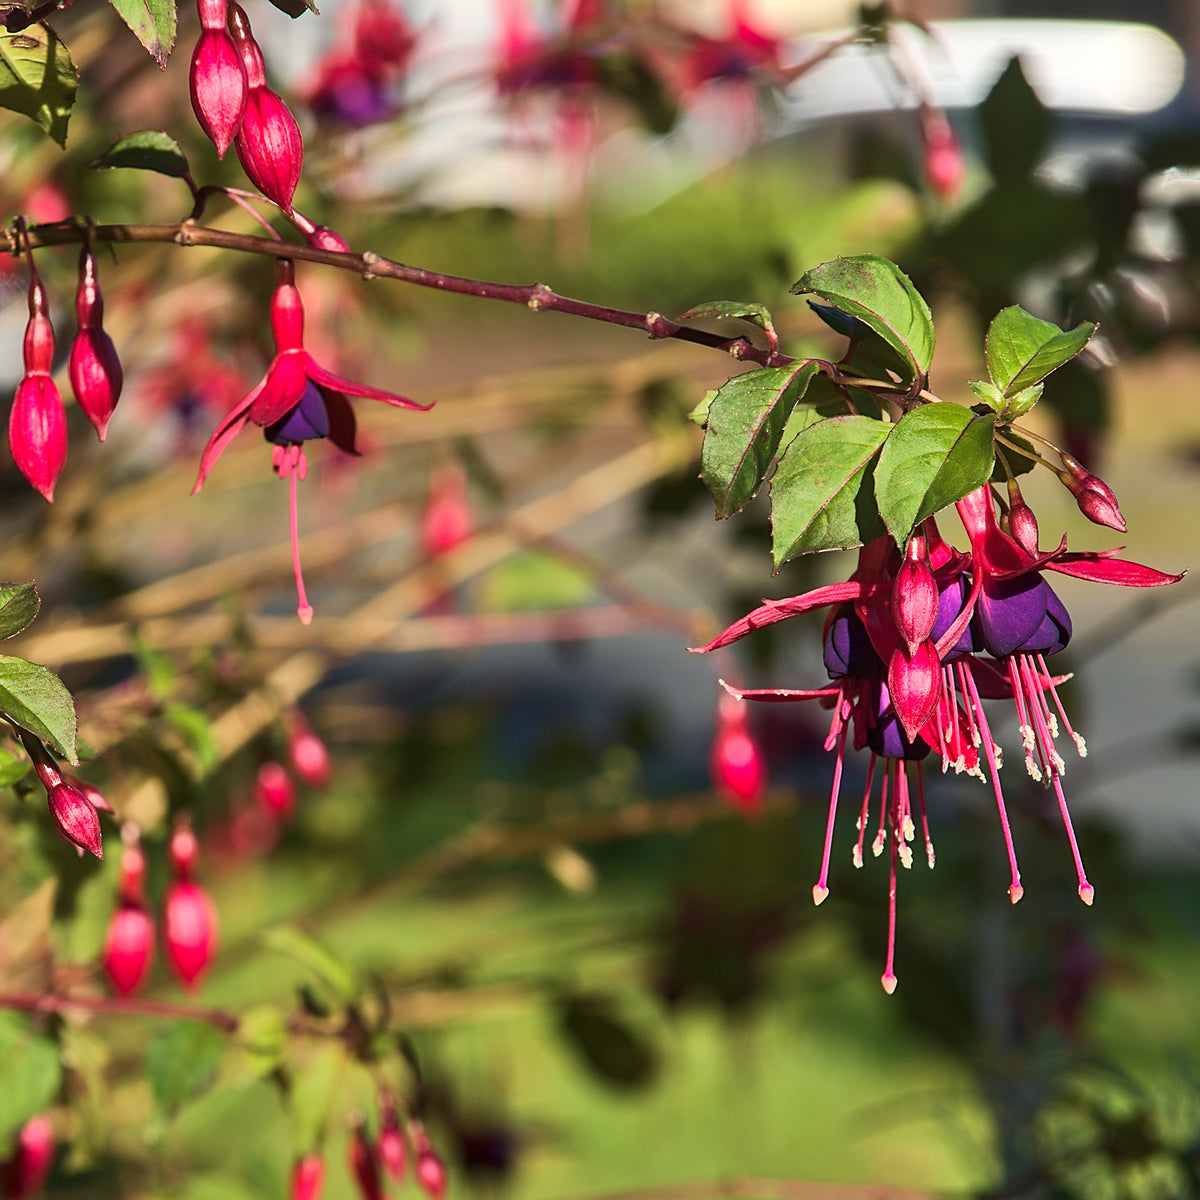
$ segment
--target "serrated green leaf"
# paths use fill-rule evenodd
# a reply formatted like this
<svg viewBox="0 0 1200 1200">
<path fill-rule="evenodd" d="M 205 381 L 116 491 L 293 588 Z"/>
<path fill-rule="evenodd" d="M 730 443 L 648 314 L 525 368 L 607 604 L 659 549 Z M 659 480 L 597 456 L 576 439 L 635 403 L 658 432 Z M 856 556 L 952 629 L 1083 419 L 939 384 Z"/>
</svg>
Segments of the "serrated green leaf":
<svg viewBox="0 0 1200 1200">
<path fill-rule="evenodd" d="M 1004 413 L 1005 419 L 1014 420 L 1022 416 L 1038 403 L 1043 393 L 1044 383 L 1040 382 L 1011 395 L 1005 406 Z"/>
<path fill-rule="evenodd" d="M 114 169 L 123 168 L 153 171 L 168 176 L 187 180 L 190 174 L 189 165 L 185 155 L 178 143 L 167 132 L 152 130 L 142 130 L 118 139 L 98 158 L 91 164 L 92 169 Z"/>
<path fill-rule="evenodd" d="M 60 146 L 65 146 L 68 125 L 75 98 L 78 74 L 66 47 L 49 27 L 34 23 L 18 33 L 0 29 L 0 106 L 30 117 Z"/>
<path fill-rule="evenodd" d="M 968 385 L 975 395 L 995 412 L 999 413 L 1004 406 L 1004 398 L 999 388 L 994 384 L 988 381 L 969 381 Z"/>
<path fill-rule="evenodd" d="M 293 1128 L 293 1142 L 299 1155 L 311 1152 L 321 1144 L 324 1130 L 335 1095 L 338 1072 L 346 1059 L 340 1046 L 323 1046 L 294 1069 L 292 1086 L 288 1094 L 290 1115 Z"/>
<path fill-rule="evenodd" d="M 164 1115 L 172 1115 L 186 1101 L 206 1090 L 214 1082 L 226 1045 L 226 1034 L 207 1022 L 181 1020 L 169 1023 L 158 1030 L 147 1047 L 144 1061 L 145 1071 L 160 1112 Z"/>
<path fill-rule="evenodd" d="M 774 563 L 776 568 L 797 554 L 859 545 L 883 533 L 867 468 L 893 427 L 860 414 L 823 419 L 801 431 L 788 447 L 771 482 Z"/>
<path fill-rule="evenodd" d="M 1035 317 L 1018 306 L 1014 305 L 1000 311 L 991 321 L 985 341 L 985 354 L 988 371 L 992 381 L 1006 399 L 1036 384 L 1080 352 L 1095 332 L 1095 323 L 1084 321 L 1066 333 L 1052 323 Z"/>
<path fill-rule="evenodd" d="M 56 1046 L 49 1038 L 30 1033 L 28 1019 L 11 1012 L 0 1014 L 0 1154 L 7 1158 L 11 1151 L 16 1134 L 29 1119 L 42 1112 L 53 1102 L 61 1081 L 61 1067 Z"/>
<path fill-rule="evenodd" d="M 22 631 L 36 618 L 40 605 L 40 598 L 33 582 L 0 584 L 0 639 L 8 638 Z"/>
<path fill-rule="evenodd" d="M 347 964 L 311 937 L 290 926 L 280 926 L 266 932 L 263 937 L 264 944 L 267 948 L 286 955 L 310 970 L 327 985 L 343 1003 L 351 1003 L 357 998 L 361 989 L 356 972 Z"/>
<path fill-rule="evenodd" d="M 109 0 L 113 7 L 160 67 L 164 70 L 174 44 L 177 30 L 177 21 L 175 0 Z"/>
<path fill-rule="evenodd" d="M 714 497 L 717 518 L 725 518 L 740 510 L 756 493 L 776 455 L 787 419 L 818 369 L 815 362 L 754 371 L 732 377 L 719 391 L 709 407 L 707 430 L 702 447 L 702 479 Z"/>
<path fill-rule="evenodd" d="M 757 326 L 765 332 L 773 349 L 778 345 L 778 338 L 770 312 L 765 305 L 758 303 L 722 300 L 703 303 L 691 308 L 677 318 L 678 321 L 705 319 L 723 319 L 734 318 L 746 321 Z"/>
<path fill-rule="evenodd" d="M 910 410 L 893 428 L 874 472 L 876 498 L 882 519 L 897 543 L 905 543 L 915 525 L 985 483 L 991 473 L 994 456 L 992 439 L 995 415 L 980 416 L 956 404 L 937 402 Z"/>
<path fill-rule="evenodd" d="M 888 259 L 869 254 L 835 259 L 805 273 L 790 290 L 796 294 L 816 294 L 842 312 L 858 318 L 885 341 L 901 358 L 907 369 L 906 382 L 925 376 L 931 363 L 934 349 L 934 330 L 930 310 L 924 299 L 900 269 Z"/>
<path fill-rule="evenodd" d="M 76 715 L 72 696 L 56 675 L 44 667 L 20 658 L 0 655 L 0 712 L 31 733 L 40 738 L 71 763 L 77 765 L 76 744 Z"/>
</svg>

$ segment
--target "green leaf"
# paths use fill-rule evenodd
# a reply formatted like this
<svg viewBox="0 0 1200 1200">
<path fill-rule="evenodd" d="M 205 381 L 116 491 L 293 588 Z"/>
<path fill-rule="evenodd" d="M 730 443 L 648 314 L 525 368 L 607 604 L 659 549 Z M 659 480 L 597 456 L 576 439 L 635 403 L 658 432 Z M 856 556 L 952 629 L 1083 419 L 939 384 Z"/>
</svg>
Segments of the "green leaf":
<svg viewBox="0 0 1200 1200">
<path fill-rule="evenodd" d="M 153 130 L 142 130 L 118 139 L 98 158 L 90 165 L 94 169 L 110 169 L 125 168 L 151 171 L 186 180 L 190 175 L 189 165 L 185 155 L 178 143 L 165 132 Z"/>
<path fill-rule="evenodd" d="M 61 1082 L 61 1067 L 56 1046 L 49 1038 L 30 1033 L 27 1019 L 11 1012 L 0 1014 L 0 1153 L 6 1158 L 11 1151 L 15 1135 L 28 1120 L 45 1110 L 53 1101 Z"/>
<path fill-rule="evenodd" d="M 1014 56 L 1008 63 L 978 110 L 987 150 L 988 167 L 1000 185 L 1024 182 L 1040 162 L 1048 146 L 1051 128 L 1047 111 L 1025 77 L 1019 59 Z"/>
<path fill-rule="evenodd" d="M 843 312 L 860 319 L 900 355 L 908 370 L 908 382 L 923 377 L 929 369 L 934 349 L 934 330 L 930 310 L 924 299 L 898 267 L 888 259 L 869 254 L 835 259 L 806 272 L 790 291 L 796 294 L 816 294 Z"/>
<path fill-rule="evenodd" d="M 718 394 L 718 389 L 709 389 L 704 394 L 700 402 L 688 414 L 688 419 L 702 428 L 707 427 L 708 413 L 712 402 Z"/>
<path fill-rule="evenodd" d="M 203 777 L 207 775 L 220 762 L 221 756 L 208 716 L 201 710 L 190 705 L 179 703 L 174 703 L 167 706 L 164 712 L 165 719 L 183 735 L 194 755 Z"/>
<path fill-rule="evenodd" d="M 171 1115 L 187 1100 L 198 1095 L 209 1087 L 215 1079 L 226 1045 L 226 1034 L 207 1022 L 181 1020 L 172 1022 L 159 1029 L 148 1045 L 145 1054 L 145 1070 L 160 1111 L 165 1115 Z"/>
<path fill-rule="evenodd" d="M 40 598 L 33 582 L 0 584 L 0 639 L 8 638 L 22 631 L 36 618 L 40 605 Z"/>
<path fill-rule="evenodd" d="M 993 415 L 980 416 L 965 407 L 939 401 L 910 410 L 893 428 L 875 470 L 875 492 L 880 514 L 897 543 L 904 544 L 917 523 L 964 496 L 987 481 L 993 466 Z"/>
<path fill-rule="evenodd" d="M 514 612 L 579 607 L 589 602 L 595 594 L 595 586 L 588 574 L 578 566 L 546 552 L 530 550 L 510 556 L 490 571 L 484 580 L 480 596 L 480 607 L 490 612 Z"/>
<path fill-rule="evenodd" d="M 66 47 L 48 26 L 36 24 L 16 33 L 0 30 L 0 106 L 30 117 L 60 146 L 65 146 L 68 124 L 75 97 L 78 74 Z"/>
<path fill-rule="evenodd" d="M 778 347 L 778 336 L 773 324 L 772 318 L 766 306 L 760 303 L 732 301 L 712 301 L 695 306 L 679 316 L 678 321 L 705 319 L 720 319 L 735 318 L 744 320 L 759 327 L 766 333 L 768 342 L 773 351 Z"/>
<path fill-rule="evenodd" d="M 774 564 L 776 568 L 797 554 L 859 545 L 883 533 L 866 469 L 893 427 L 863 415 L 847 415 L 821 420 L 800 432 L 783 455 L 771 485 Z"/>
<path fill-rule="evenodd" d="M 319 10 L 313 0 L 270 0 L 274 7 L 295 19 L 308 10 L 319 16 Z"/>
<path fill-rule="evenodd" d="M 997 414 L 1004 408 L 1004 398 L 999 388 L 993 383 L 986 381 L 969 381 L 968 385 L 974 394 Z"/>
<path fill-rule="evenodd" d="M 635 1090 L 646 1086 L 653 1081 L 659 1071 L 661 1059 L 656 1047 L 623 1016 L 613 998 L 600 993 L 587 993 L 562 998 L 560 1002 L 558 1018 L 560 1032 L 582 1061 L 600 1081 L 621 1090 Z"/>
<path fill-rule="evenodd" d="M 338 1072 L 346 1059 L 340 1045 L 323 1046 L 294 1069 L 293 1082 L 288 1094 L 294 1144 L 299 1154 L 309 1153 L 321 1144 L 324 1130 L 335 1095 Z"/>
<path fill-rule="evenodd" d="M 161 69 L 165 69 L 166 63 L 174 46 L 177 28 L 176 6 L 174 0 L 110 0 L 111 4 Z"/>
<path fill-rule="evenodd" d="M 263 939 L 264 945 L 268 948 L 291 958 L 311 971 L 330 987 L 343 1003 L 352 1003 L 361 991 L 358 977 L 352 968 L 311 937 L 290 926 L 280 926 L 265 932 Z"/>
<path fill-rule="evenodd" d="M 718 392 L 709 407 L 707 429 L 702 448 L 702 479 L 714 497 L 717 518 L 725 518 L 740 510 L 756 493 L 778 451 L 785 424 L 818 369 L 815 362 L 801 365 L 757 370 L 732 377 Z"/>
<path fill-rule="evenodd" d="M 40 738 L 72 764 L 77 764 L 76 745 L 76 715 L 72 696 L 56 675 L 44 667 L 20 658 L 0 655 L 0 712 L 31 733 Z"/>
<path fill-rule="evenodd" d="M 985 339 L 985 354 L 988 371 L 992 381 L 1006 399 L 1033 386 L 1078 354 L 1093 336 L 1096 327 L 1094 323 L 1085 321 L 1066 333 L 1052 323 L 1036 318 L 1018 306 L 1014 305 L 1000 311 L 991 322 Z"/>
<path fill-rule="evenodd" d="M 271 1074 L 282 1065 L 286 1046 L 287 1025 L 283 1014 L 276 1006 L 260 1005 L 243 1012 L 238 1029 L 238 1044 L 240 1052 L 240 1062 L 237 1076 L 240 1082 L 246 1083 Z"/>
</svg>

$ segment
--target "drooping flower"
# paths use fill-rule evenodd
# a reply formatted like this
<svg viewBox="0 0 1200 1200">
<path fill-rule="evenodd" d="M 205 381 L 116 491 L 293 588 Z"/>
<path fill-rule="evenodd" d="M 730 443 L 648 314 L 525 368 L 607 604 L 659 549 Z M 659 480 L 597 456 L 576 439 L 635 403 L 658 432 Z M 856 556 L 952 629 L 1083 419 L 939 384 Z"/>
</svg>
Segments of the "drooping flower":
<svg viewBox="0 0 1200 1200">
<path fill-rule="evenodd" d="M 749 728 L 745 705 L 730 695 L 724 694 L 718 698 L 717 725 L 709 755 L 709 773 L 714 790 L 724 799 L 747 814 L 756 812 L 761 808 L 767 784 L 766 764 L 761 746 Z"/>
<path fill-rule="evenodd" d="M 756 629 L 818 607 L 831 606 L 824 634 L 824 660 L 833 685 L 809 690 L 725 688 L 740 698 L 774 702 L 814 699 L 833 711 L 825 748 L 837 754 L 820 875 L 812 893 L 818 905 L 828 895 L 828 871 L 847 737 L 856 749 L 868 748 L 872 754 L 853 858 L 861 866 L 877 759 L 883 759 L 879 826 L 871 849 L 877 857 L 891 840 L 887 963 L 882 981 L 887 992 L 895 989 L 894 950 L 897 862 L 908 868 L 919 815 L 930 867 L 934 861 L 918 767 L 907 768 L 936 750 L 943 766 L 991 780 L 1011 868 L 1010 897 L 1015 904 L 1023 893 L 999 775 L 1003 759 L 985 715 L 983 699 L 1011 699 L 1016 707 L 1029 775 L 1055 792 L 1075 865 L 1081 899 L 1090 904 L 1094 893 L 1084 871 L 1061 783 L 1066 766 L 1055 744 L 1062 731 L 1086 754 L 1083 740 L 1072 728 L 1056 689 L 1065 677 L 1051 675 L 1044 659 L 1066 646 L 1071 634 L 1070 616 L 1041 573 L 1049 569 L 1087 580 L 1136 587 L 1165 586 L 1183 577 L 1115 558 L 1115 552 L 1067 553 L 1065 540 L 1049 554 L 1029 550 L 1000 528 L 992 488 L 986 485 L 957 503 L 971 545 L 965 556 L 942 540 L 931 518 L 920 532 L 938 597 L 932 626 L 930 596 L 920 572 L 904 572 L 905 559 L 888 536 L 861 548 L 858 568 L 847 583 L 829 585 L 799 596 L 764 603 L 699 650 L 705 652 L 727 645 Z M 925 640 L 911 656 L 904 639 L 927 631 Z M 896 594 L 905 585 L 918 589 L 912 601 Z"/>
<path fill-rule="evenodd" d="M 29 316 L 23 343 L 24 374 L 17 387 L 9 417 L 9 442 L 14 461 L 23 475 L 49 502 L 53 502 L 55 484 L 66 462 L 68 439 L 67 421 L 62 399 L 51 375 L 55 345 L 54 332 L 48 313 L 48 302 L 44 287 L 29 255 L 30 279 L 28 294 Z"/>
<path fill-rule="evenodd" d="M 189 81 L 192 106 L 199 123 L 216 148 L 219 159 L 223 157 L 239 131 L 245 114 L 249 87 L 246 68 L 241 55 L 228 30 L 228 0 L 197 0 L 201 31 L 193 51 Z"/>
<path fill-rule="evenodd" d="M 121 858 L 118 892 L 118 905 L 109 924 L 102 957 L 105 972 L 116 990 L 123 996 L 133 995 L 139 990 L 149 972 L 154 953 L 154 924 L 145 906 L 144 885 L 146 867 L 144 854 L 131 834 Z"/>
<path fill-rule="evenodd" d="M 71 347 L 69 362 L 69 377 L 78 403 L 95 428 L 100 441 L 105 441 L 107 426 L 120 396 L 123 384 L 123 371 L 113 342 L 103 327 L 103 301 L 99 286 L 95 255 L 90 245 L 85 243 L 81 249 L 77 290 L 75 300 L 78 330 Z"/>
<path fill-rule="evenodd" d="M 304 442 L 327 437 L 347 454 L 357 455 L 355 415 L 346 395 L 375 399 L 399 408 L 426 411 L 432 406 L 337 376 L 320 365 L 303 347 L 303 302 L 294 282 L 294 268 L 291 260 L 278 260 L 276 290 L 271 303 L 271 320 L 276 352 L 262 380 L 226 416 L 213 433 L 203 451 L 193 495 L 199 491 L 219 457 L 249 421 L 263 427 L 265 439 L 272 444 L 272 462 L 277 475 L 290 481 L 291 542 L 298 597 L 298 616 L 307 625 L 313 614 L 305 593 L 299 558 L 296 484 L 308 474 Z"/>
<path fill-rule="evenodd" d="M 173 832 L 168 847 L 168 855 L 175 878 L 167 889 L 164 906 L 164 932 L 168 962 L 188 991 L 197 988 L 215 958 L 218 944 L 218 920 L 215 907 L 207 891 L 191 878 L 198 858 L 198 841 L 189 823 L 180 820 Z"/>
<path fill-rule="evenodd" d="M 922 172 L 931 190 L 942 200 L 951 200 L 959 193 L 966 175 L 966 162 L 961 141 L 953 125 L 940 110 L 924 105 L 918 115 L 922 149 Z"/>
</svg>

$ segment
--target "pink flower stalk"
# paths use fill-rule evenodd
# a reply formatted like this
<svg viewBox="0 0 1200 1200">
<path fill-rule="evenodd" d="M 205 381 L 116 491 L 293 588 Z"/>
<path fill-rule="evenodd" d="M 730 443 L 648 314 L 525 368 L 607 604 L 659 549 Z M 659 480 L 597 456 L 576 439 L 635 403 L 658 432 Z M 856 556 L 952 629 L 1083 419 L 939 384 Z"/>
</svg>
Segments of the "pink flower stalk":
<svg viewBox="0 0 1200 1200">
<path fill-rule="evenodd" d="M 302 782 L 313 788 L 322 789 L 329 785 L 332 773 L 329 751 L 325 744 L 313 731 L 302 713 L 297 709 L 292 712 L 289 722 L 288 745 L 288 758 L 293 770 Z"/>
<path fill-rule="evenodd" d="M 319 1200 L 323 1188 L 324 1178 L 324 1160 L 322 1155 L 314 1152 L 306 1155 L 297 1160 L 293 1167 L 289 1196 L 289 1200 Z"/>
<path fill-rule="evenodd" d="M 961 189 L 966 173 L 966 164 L 961 141 L 955 129 L 942 112 L 924 106 L 919 115 L 921 138 L 923 148 L 922 167 L 925 178 L 933 192 L 943 200 L 953 199 Z"/>
<path fill-rule="evenodd" d="M 1051 675 L 1044 659 L 1064 647 L 1071 636 L 1070 616 L 1040 573 L 1049 569 L 1088 580 L 1135 587 L 1164 586 L 1183 578 L 1115 558 L 1111 552 L 1069 554 L 1064 543 L 1048 554 L 1032 553 L 999 527 L 991 486 L 983 486 L 956 505 L 971 543 L 966 556 L 942 541 L 931 518 L 924 524 L 930 567 L 939 592 L 938 612 L 927 639 L 910 658 L 897 626 L 895 592 L 903 575 L 903 560 L 889 537 L 861 548 L 858 567 L 849 581 L 783 600 L 769 601 L 729 627 L 700 652 L 715 650 L 763 626 L 818 607 L 832 606 L 824 637 L 824 659 L 832 685 L 810 690 L 725 688 L 739 698 L 778 702 L 814 699 L 833 711 L 825 748 L 837 752 L 821 869 L 813 894 L 817 905 L 828 896 L 828 872 L 845 748 L 851 735 L 854 749 L 869 748 L 872 756 L 852 858 L 861 866 L 877 759 L 883 759 L 879 824 L 871 848 L 878 857 L 890 840 L 889 927 L 884 989 L 894 991 L 896 866 L 909 867 L 918 818 L 930 867 L 934 862 L 922 791 L 918 762 L 932 750 L 941 755 L 942 767 L 991 780 L 1011 869 L 1010 898 L 1015 903 L 1023 894 L 999 773 L 1003 759 L 985 715 L 983 699 L 1011 699 L 1016 706 L 1028 774 L 1054 790 L 1075 864 L 1080 897 L 1090 905 L 1094 891 L 1084 871 L 1061 783 L 1065 765 L 1056 745 L 1061 730 L 1086 754 L 1084 740 L 1072 729 L 1056 690 L 1064 677 Z"/>
<path fill-rule="evenodd" d="M 709 757 L 709 772 L 714 790 L 724 799 L 747 814 L 760 811 L 766 790 L 767 778 L 766 762 L 761 746 L 749 730 L 746 706 L 732 695 L 723 694 L 718 698 L 717 727 Z"/>
<path fill-rule="evenodd" d="M 102 957 L 103 966 L 114 988 L 123 996 L 135 995 L 146 979 L 152 963 L 154 950 L 154 927 L 152 919 L 146 909 L 144 900 L 145 858 L 140 846 L 135 841 L 127 845 L 122 855 L 118 891 L 118 906 L 109 925 Z"/>
<path fill-rule="evenodd" d="M 265 65 L 261 51 L 253 37 L 248 19 L 240 4 L 229 3 L 233 39 L 245 69 L 248 89 L 244 114 L 234 141 L 236 152 L 246 174 L 263 195 L 274 202 L 290 216 L 293 212 L 292 200 L 303 169 L 303 140 L 296 120 L 282 99 L 266 86 Z"/>
<path fill-rule="evenodd" d="M 90 245 L 85 242 L 80 253 L 78 283 L 75 301 L 78 329 L 70 351 L 69 375 L 74 393 L 81 408 L 96 429 L 100 442 L 105 440 L 107 426 L 120 396 L 123 384 L 123 372 L 114 344 L 103 328 L 103 302 L 98 283 L 96 260 Z"/>
<path fill-rule="evenodd" d="M 223 158 L 241 127 L 246 110 L 249 88 L 247 72 L 243 57 L 228 30 L 228 0 L 196 0 L 202 29 L 192 56 L 189 81 L 192 106 L 199 123 L 216 148 L 219 158 Z"/>
<path fill-rule="evenodd" d="M 267 761 L 260 766 L 256 775 L 254 789 L 255 799 L 260 808 L 278 822 L 286 820 L 294 811 L 296 800 L 296 789 L 285 768 L 277 762 Z"/>
<path fill-rule="evenodd" d="M 12 1155 L 0 1165 L 0 1187 L 6 1200 L 30 1200 L 42 1192 L 53 1164 L 55 1141 L 53 1126 L 48 1116 L 41 1114 L 30 1119 L 21 1129 Z"/>
<path fill-rule="evenodd" d="M 355 415 L 346 395 L 361 396 L 401 408 L 423 411 L 432 408 L 395 394 L 345 379 L 321 367 L 303 347 L 303 303 L 294 282 L 294 266 L 289 259 L 277 263 L 277 284 L 271 305 L 271 319 L 276 351 L 263 379 L 229 412 L 211 436 L 203 451 L 193 495 L 200 490 L 218 458 L 247 423 L 252 421 L 263 428 L 266 439 L 272 443 L 272 460 L 276 475 L 289 480 L 291 545 L 298 597 L 298 616 L 305 625 L 312 621 L 312 609 L 307 600 L 299 558 L 297 483 L 307 476 L 307 461 L 303 447 L 306 441 L 327 437 L 346 454 L 357 455 Z"/>
<path fill-rule="evenodd" d="M 55 343 L 45 290 L 31 262 L 28 298 L 29 317 L 23 342 L 24 374 L 17 388 L 10 414 L 9 427 L 10 448 L 17 467 L 34 488 L 52 504 L 55 484 L 65 465 L 68 440 L 66 414 L 59 392 L 51 376 Z"/>
<path fill-rule="evenodd" d="M 474 534 L 474 522 L 467 495 L 467 483 L 465 473 L 457 463 L 444 463 L 431 474 L 427 503 L 420 517 L 419 538 L 423 553 L 428 558 L 436 558 L 448 553 Z"/>
</svg>

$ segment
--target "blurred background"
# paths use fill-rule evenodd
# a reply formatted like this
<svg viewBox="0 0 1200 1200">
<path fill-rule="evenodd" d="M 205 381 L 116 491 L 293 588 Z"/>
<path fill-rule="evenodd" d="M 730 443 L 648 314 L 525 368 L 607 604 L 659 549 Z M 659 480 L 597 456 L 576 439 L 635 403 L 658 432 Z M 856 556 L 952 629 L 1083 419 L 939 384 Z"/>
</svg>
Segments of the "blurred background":
<svg viewBox="0 0 1200 1200">
<path fill-rule="evenodd" d="M 78 697 L 85 767 L 116 809 L 103 864 L 69 855 L 20 781 L 0 809 L 0 994 L 105 993 L 101 951 L 117 898 L 121 830 L 146 850 L 151 908 L 166 889 L 165 838 L 183 812 L 201 838 L 201 875 L 221 917 L 221 949 L 199 995 L 186 998 L 160 962 L 141 995 L 238 1015 L 238 1034 L 199 1020 L 71 1009 L 0 1032 L 52 1041 L 60 1067 L 39 1085 L 62 1142 L 49 1186 L 55 1196 L 282 1197 L 294 1158 L 319 1148 L 331 1198 L 357 1195 L 346 1154 L 355 1119 L 378 1131 L 380 1092 L 394 1091 L 447 1163 L 452 1193 L 540 1197 L 1185 1197 L 1200 1193 L 1200 850 L 1197 595 L 1191 580 L 1149 594 L 1055 580 L 1076 622 L 1064 695 L 1090 754 L 1068 766 L 1067 789 L 1097 902 L 1080 905 L 1058 815 L 1018 771 L 1015 721 L 996 718 L 1026 898 L 1011 908 L 994 805 L 980 783 L 925 771 L 938 868 L 901 879 L 896 995 L 881 992 L 888 882 L 881 862 L 851 866 L 852 815 L 836 827 L 830 899 L 813 909 L 832 765 L 821 711 L 791 704 L 720 717 L 717 676 L 760 687 L 821 687 L 820 616 L 767 629 L 711 660 L 686 653 L 757 602 L 846 577 L 851 555 L 795 560 L 771 578 L 765 497 L 721 524 L 698 478 L 700 431 L 686 415 L 737 367 L 723 354 L 590 321 L 298 264 L 310 352 L 334 372 L 438 405 L 425 415 L 357 402 L 363 458 L 312 444 L 299 519 L 314 625 L 296 621 L 285 493 L 256 434 L 247 431 L 190 499 L 199 450 L 224 412 L 259 380 L 271 351 L 265 313 L 273 276 L 263 260 L 212 250 L 130 245 L 100 258 L 107 318 L 128 382 L 103 448 L 73 408 L 71 454 L 52 509 L 0 462 L 6 578 L 37 578 L 43 613 L 12 650 L 58 671 Z M 775 0 L 619 4 L 341 0 L 294 19 L 264 4 L 248 8 L 272 78 L 304 126 L 307 164 L 296 207 L 360 248 L 443 273 L 549 287 L 600 305 L 670 316 L 721 298 L 766 304 L 786 353 L 833 353 L 838 342 L 787 289 L 808 268 L 841 254 L 893 256 L 932 303 L 938 334 L 933 390 L 969 404 L 988 320 L 1013 302 L 1055 323 L 1100 322 L 1086 355 L 1051 377 L 1031 424 L 1105 477 L 1128 519 L 1128 557 L 1174 573 L 1193 566 L 1200 448 L 1200 11 L 1185 0 L 1093 3 L 925 3 L 899 7 Z M 178 222 L 192 203 L 181 181 L 148 172 L 89 168 L 117 135 L 152 127 L 178 138 L 198 182 L 245 187 L 233 155 L 219 163 L 189 112 L 186 71 L 197 22 L 183 10 L 177 52 L 161 75 L 108 9 L 78 4 L 55 19 L 83 74 L 65 152 L 11 113 L 0 122 L 0 208 L 39 220 Z M 1022 480 L 1048 547 L 1111 548 L 1052 478 Z M 0 264 L 0 377 L 15 386 L 26 278 Z M 75 253 L 39 252 L 65 357 Z M 257 233 L 246 210 L 216 195 L 203 222 Z M 721 757 L 732 733 L 747 734 L 762 786 Z M 0 1093 L 31 1087 L 20 1057 L 7 1056 Z M 316 733 L 329 769 L 306 769 L 296 744 Z M 292 798 L 263 785 L 263 766 L 284 766 Z M 0 1107 L 7 1136 L 38 1106 Z M 752 324 L 714 320 L 712 330 L 762 340 Z"/>
</svg>

